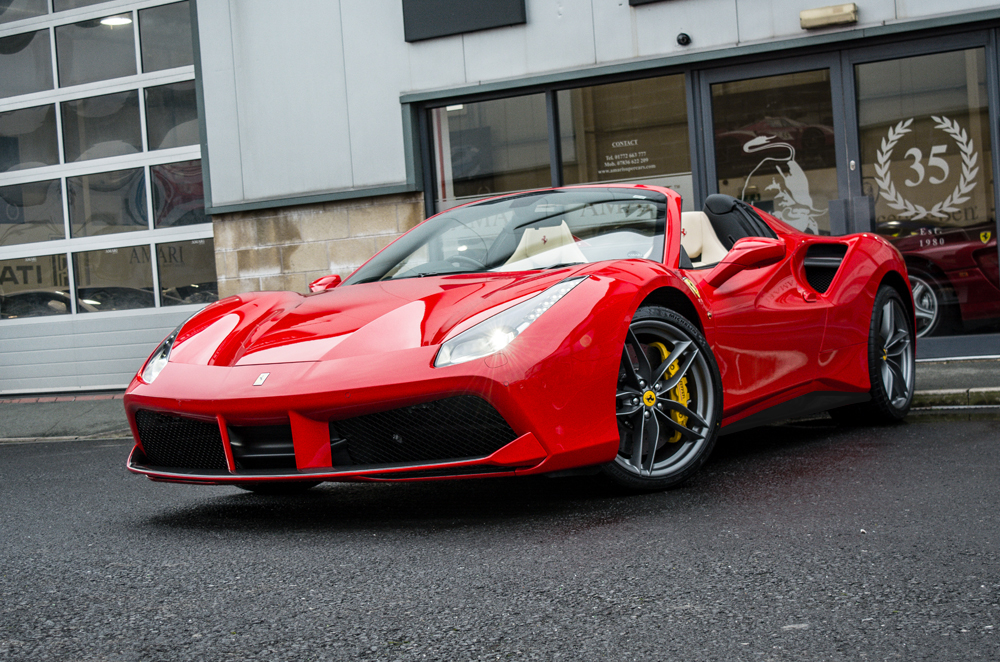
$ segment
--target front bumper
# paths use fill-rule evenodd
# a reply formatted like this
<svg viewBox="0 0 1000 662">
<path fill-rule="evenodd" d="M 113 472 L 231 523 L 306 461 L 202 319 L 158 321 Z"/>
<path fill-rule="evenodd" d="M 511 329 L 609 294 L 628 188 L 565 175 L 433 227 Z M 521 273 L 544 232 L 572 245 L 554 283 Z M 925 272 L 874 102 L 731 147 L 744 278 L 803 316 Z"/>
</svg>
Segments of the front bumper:
<svg viewBox="0 0 1000 662">
<path fill-rule="evenodd" d="M 405 480 L 541 473 L 604 463 L 614 459 L 619 441 L 614 412 L 615 384 L 621 349 L 592 339 L 613 335 L 597 328 L 601 316 L 585 316 L 567 337 L 565 321 L 541 319 L 502 353 L 453 366 L 432 368 L 436 345 L 326 361 L 240 366 L 215 366 L 169 363 L 152 385 L 135 380 L 125 395 L 125 408 L 137 443 L 128 460 L 128 469 L 160 481 L 218 484 L 297 480 Z M 210 462 L 181 461 L 150 442 L 149 416 L 177 420 L 192 429 L 174 430 L 173 436 L 182 447 L 197 438 L 212 456 Z M 479 402 L 465 413 L 488 418 L 481 424 L 435 418 L 400 414 L 461 400 Z M 410 439 L 417 432 L 425 452 L 412 452 Z M 378 416 L 383 423 L 368 421 L 368 428 L 357 424 Z"/>
<path fill-rule="evenodd" d="M 157 480 L 222 483 L 286 480 L 395 480 L 513 473 L 539 464 L 547 455 L 531 433 L 518 436 L 491 405 L 476 396 L 459 396 L 326 423 L 326 432 L 313 420 L 294 426 L 290 424 L 237 426 L 228 424 L 222 416 L 211 422 L 139 409 L 134 414 L 139 441 L 128 460 L 129 469 Z M 291 413 L 290 421 L 301 417 Z"/>
</svg>

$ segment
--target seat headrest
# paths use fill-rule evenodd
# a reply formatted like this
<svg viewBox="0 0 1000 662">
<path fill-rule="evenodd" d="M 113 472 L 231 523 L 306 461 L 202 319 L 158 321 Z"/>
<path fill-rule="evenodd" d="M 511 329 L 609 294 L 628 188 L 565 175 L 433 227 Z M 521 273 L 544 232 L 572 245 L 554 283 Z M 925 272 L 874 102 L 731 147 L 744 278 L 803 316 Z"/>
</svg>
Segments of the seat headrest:
<svg viewBox="0 0 1000 662">
<path fill-rule="evenodd" d="M 714 194 L 707 197 L 704 208 L 714 214 L 719 215 L 727 214 L 735 208 L 737 201 L 734 197 L 722 194 Z"/>
</svg>

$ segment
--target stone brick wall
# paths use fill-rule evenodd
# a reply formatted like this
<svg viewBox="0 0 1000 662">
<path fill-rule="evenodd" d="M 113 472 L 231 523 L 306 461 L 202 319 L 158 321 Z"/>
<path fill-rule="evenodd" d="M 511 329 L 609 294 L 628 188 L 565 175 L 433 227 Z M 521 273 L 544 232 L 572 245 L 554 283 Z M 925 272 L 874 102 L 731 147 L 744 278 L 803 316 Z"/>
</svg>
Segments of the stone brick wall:
<svg viewBox="0 0 1000 662">
<path fill-rule="evenodd" d="M 248 291 L 289 290 L 305 293 L 311 281 L 328 274 L 347 275 L 391 241 L 423 220 L 423 194 L 412 193 L 225 214 L 213 216 L 216 263 L 220 298 Z"/>
</svg>

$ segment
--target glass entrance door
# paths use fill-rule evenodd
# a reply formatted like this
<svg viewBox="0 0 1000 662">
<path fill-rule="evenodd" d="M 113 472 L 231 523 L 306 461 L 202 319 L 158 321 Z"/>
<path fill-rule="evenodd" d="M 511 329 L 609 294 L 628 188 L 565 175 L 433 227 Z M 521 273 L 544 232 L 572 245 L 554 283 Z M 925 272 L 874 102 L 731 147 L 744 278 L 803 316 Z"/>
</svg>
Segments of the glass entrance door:
<svg viewBox="0 0 1000 662">
<path fill-rule="evenodd" d="M 843 173 L 838 177 L 838 136 L 842 136 L 842 116 L 834 102 L 834 83 L 839 81 L 839 62 L 830 57 L 830 61 L 813 61 L 787 64 L 784 69 L 804 69 L 771 75 L 741 76 L 754 70 L 734 68 L 708 73 L 706 77 L 706 129 L 710 128 L 706 151 L 714 157 L 714 170 L 709 166 L 709 188 L 736 197 L 768 212 L 797 229 L 814 234 L 831 234 L 830 201 L 841 197 Z"/>
<path fill-rule="evenodd" d="M 975 40 L 965 39 L 954 50 L 908 56 L 870 60 L 877 52 L 852 53 L 852 59 L 864 59 L 853 66 L 858 153 L 860 186 L 862 194 L 874 201 L 873 230 L 890 240 L 905 256 L 916 306 L 917 332 L 920 337 L 1000 331 L 1000 281 L 993 177 L 986 46 L 971 47 Z"/>
</svg>

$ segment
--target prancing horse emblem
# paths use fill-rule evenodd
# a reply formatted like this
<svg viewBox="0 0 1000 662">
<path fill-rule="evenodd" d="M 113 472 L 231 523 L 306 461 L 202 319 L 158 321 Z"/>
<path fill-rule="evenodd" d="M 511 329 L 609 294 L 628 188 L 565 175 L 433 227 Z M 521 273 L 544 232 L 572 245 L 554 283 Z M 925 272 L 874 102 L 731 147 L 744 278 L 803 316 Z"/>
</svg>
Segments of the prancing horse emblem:
<svg viewBox="0 0 1000 662">
<path fill-rule="evenodd" d="M 980 238 L 982 243 L 984 244 L 988 243 L 991 237 L 991 232 L 989 231 L 984 231 L 980 233 Z"/>
<path fill-rule="evenodd" d="M 252 386 L 258 386 L 263 385 L 270 373 L 266 372 L 260 374 Z"/>
</svg>

